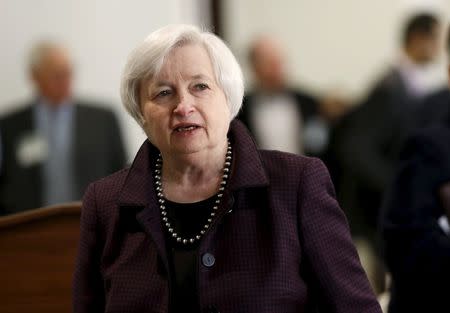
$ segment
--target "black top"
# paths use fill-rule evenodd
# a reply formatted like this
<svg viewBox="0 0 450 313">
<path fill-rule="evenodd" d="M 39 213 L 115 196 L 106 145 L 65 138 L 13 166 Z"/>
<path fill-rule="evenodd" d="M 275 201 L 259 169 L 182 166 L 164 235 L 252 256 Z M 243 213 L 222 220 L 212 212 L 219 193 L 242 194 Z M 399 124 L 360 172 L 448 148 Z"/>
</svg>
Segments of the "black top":
<svg viewBox="0 0 450 313">
<path fill-rule="evenodd" d="M 178 243 L 169 234 L 166 229 L 165 233 L 169 259 L 169 264 L 172 274 L 170 278 L 171 294 L 171 313 L 186 312 L 200 312 L 198 301 L 197 286 L 197 265 L 199 261 L 197 258 L 199 242 L 192 244 L 186 244 Z M 214 196 L 205 200 L 194 203 L 176 203 L 166 199 L 166 207 L 169 219 L 174 226 L 174 230 L 183 238 L 188 238 L 195 237 L 205 225 L 213 207 L 216 197 Z"/>
</svg>

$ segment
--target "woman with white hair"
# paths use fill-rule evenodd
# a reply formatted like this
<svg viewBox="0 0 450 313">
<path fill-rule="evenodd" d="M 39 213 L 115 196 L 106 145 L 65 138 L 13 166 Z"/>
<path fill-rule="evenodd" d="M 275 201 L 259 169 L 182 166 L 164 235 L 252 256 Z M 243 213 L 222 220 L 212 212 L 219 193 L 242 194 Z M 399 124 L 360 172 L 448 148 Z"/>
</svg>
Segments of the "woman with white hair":
<svg viewBox="0 0 450 313">
<path fill-rule="evenodd" d="M 241 70 L 233 54 L 217 36 L 188 25 L 173 25 L 155 31 L 131 53 L 123 74 L 121 90 L 122 102 L 148 136 L 130 167 L 92 184 L 86 192 L 83 203 L 80 242 L 74 281 L 74 312 L 315 312 L 318 307 L 330 312 L 381 312 L 355 251 L 344 215 L 336 201 L 332 185 L 324 165 L 318 160 L 275 151 L 259 151 L 243 125 L 234 118 L 240 109 L 244 88 Z"/>
</svg>

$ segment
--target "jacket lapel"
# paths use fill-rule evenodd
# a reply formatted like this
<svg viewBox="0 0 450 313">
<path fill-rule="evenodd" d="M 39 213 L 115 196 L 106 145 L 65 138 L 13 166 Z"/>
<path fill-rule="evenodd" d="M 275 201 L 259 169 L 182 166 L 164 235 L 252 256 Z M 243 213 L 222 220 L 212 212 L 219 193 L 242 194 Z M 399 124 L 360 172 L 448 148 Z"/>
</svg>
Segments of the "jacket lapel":
<svg viewBox="0 0 450 313">
<path fill-rule="evenodd" d="M 269 182 L 259 151 L 254 140 L 245 126 L 239 121 L 235 119 L 231 122 L 229 134 L 233 149 L 233 161 L 230 179 L 230 189 L 233 191 L 243 188 L 268 186 Z"/>
<path fill-rule="evenodd" d="M 168 266 L 168 262 L 163 228 L 156 196 L 154 188 L 153 172 L 154 160 L 158 153 L 157 149 L 146 140 L 137 154 L 129 171 L 118 200 L 120 210 L 133 210 L 137 212 L 136 219 L 146 233 L 152 238 L 155 243 L 159 253 L 166 266 Z"/>
</svg>

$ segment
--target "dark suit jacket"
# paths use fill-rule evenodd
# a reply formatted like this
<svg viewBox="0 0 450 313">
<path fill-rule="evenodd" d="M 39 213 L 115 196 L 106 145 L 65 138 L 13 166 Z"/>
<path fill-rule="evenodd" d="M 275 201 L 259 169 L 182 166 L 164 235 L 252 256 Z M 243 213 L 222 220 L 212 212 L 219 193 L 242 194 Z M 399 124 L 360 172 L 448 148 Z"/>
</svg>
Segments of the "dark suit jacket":
<svg viewBox="0 0 450 313">
<path fill-rule="evenodd" d="M 423 102 L 419 107 L 415 115 L 416 125 L 418 127 L 423 127 L 441 123 L 445 122 L 445 119 L 450 116 L 450 91 L 449 87 L 444 87 L 446 88 L 441 89 L 425 98 Z"/>
<path fill-rule="evenodd" d="M 419 101 L 410 95 L 398 70 L 393 68 L 377 83 L 366 99 L 344 118 L 335 130 L 335 150 L 342 168 L 343 177 L 342 184 L 339 189 L 341 193 L 339 198 L 344 199 L 342 206 L 347 210 L 352 230 L 357 235 L 364 235 L 375 241 L 375 234 L 383 192 L 392 178 L 400 150 L 412 127 L 413 119 L 413 114 L 417 109 Z"/>
<path fill-rule="evenodd" d="M 117 171 L 125 165 L 125 155 L 121 132 L 114 114 L 106 109 L 91 107 L 82 103 L 74 103 L 73 153 L 73 165 L 72 172 L 75 176 L 76 195 L 80 200 L 88 183 Z M 26 108 L 8 115 L 0 120 L 0 126 L 2 162 L 0 180 L 0 206 L 3 214 L 12 213 L 28 209 L 37 208 L 43 205 L 42 192 L 43 183 L 42 178 L 43 163 L 38 163 L 28 166 L 24 166 L 17 160 L 17 148 L 23 137 L 35 131 L 32 103 Z"/>
<path fill-rule="evenodd" d="M 216 219 L 202 239 L 199 246 L 197 275 L 198 301 L 203 312 L 242 313 L 281 312 L 285 313 L 314 312 L 316 307 L 321 307 L 322 312 L 377 312 L 381 311 L 362 268 L 350 237 L 345 217 L 335 200 L 333 187 L 325 167 L 319 160 L 273 151 L 259 151 L 243 125 L 235 120 L 231 125 L 229 137 L 232 143 L 234 155 L 230 180 Z M 158 150 L 147 141 L 142 146 L 131 167 L 90 185 L 84 197 L 81 221 L 81 235 L 74 280 L 74 312 L 168 312 L 170 294 L 168 257 L 152 174 Z M 213 267 L 202 266 L 201 258 L 206 252 L 216 257 Z"/>
<path fill-rule="evenodd" d="M 444 233 L 438 224 L 438 218 L 444 214 L 444 208 L 438 195 L 438 191 L 441 185 L 450 181 L 450 120 L 447 127 L 435 126 L 419 132 L 408 141 L 402 154 L 398 172 L 385 201 L 381 223 L 384 246 L 384 255 L 388 268 L 392 275 L 393 283 L 389 313 L 437 312 L 449 312 L 450 308 L 448 302 L 450 275 L 450 237 Z"/>
<path fill-rule="evenodd" d="M 291 89 L 287 89 L 281 92 L 281 93 L 293 98 L 297 105 L 298 118 L 304 125 L 310 118 L 318 115 L 318 109 L 319 111 L 317 100 L 313 97 L 303 92 L 298 91 Z M 255 103 L 255 99 L 259 93 L 256 90 L 245 95 L 244 100 L 241 111 L 238 117 L 248 128 L 253 135 L 254 133 L 254 126 L 251 121 L 250 117 L 258 104 L 259 103 Z M 305 146 L 305 155 L 311 155 L 310 150 L 309 152 Z M 258 142 L 258 138 L 255 138 L 257 142 Z"/>
</svg>

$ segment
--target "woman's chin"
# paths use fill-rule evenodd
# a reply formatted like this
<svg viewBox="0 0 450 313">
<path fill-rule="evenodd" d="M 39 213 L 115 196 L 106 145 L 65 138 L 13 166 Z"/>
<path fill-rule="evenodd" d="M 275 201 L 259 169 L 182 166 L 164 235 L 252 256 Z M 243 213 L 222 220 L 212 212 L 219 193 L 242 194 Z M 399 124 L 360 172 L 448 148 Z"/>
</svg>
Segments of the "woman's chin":
<svg viewBox="0 0 450 313">
<path fill-rule="evenodd" d="M 205 149 L 205 146 L 200 144 L 200 142 L 187 142 L 183 144 L 177 144 L 172 146 L 171 149 L 170 153 L 178 154 L 179 155 L 183 155 L 194 154 L 201 151 Z"/>
</svg>

